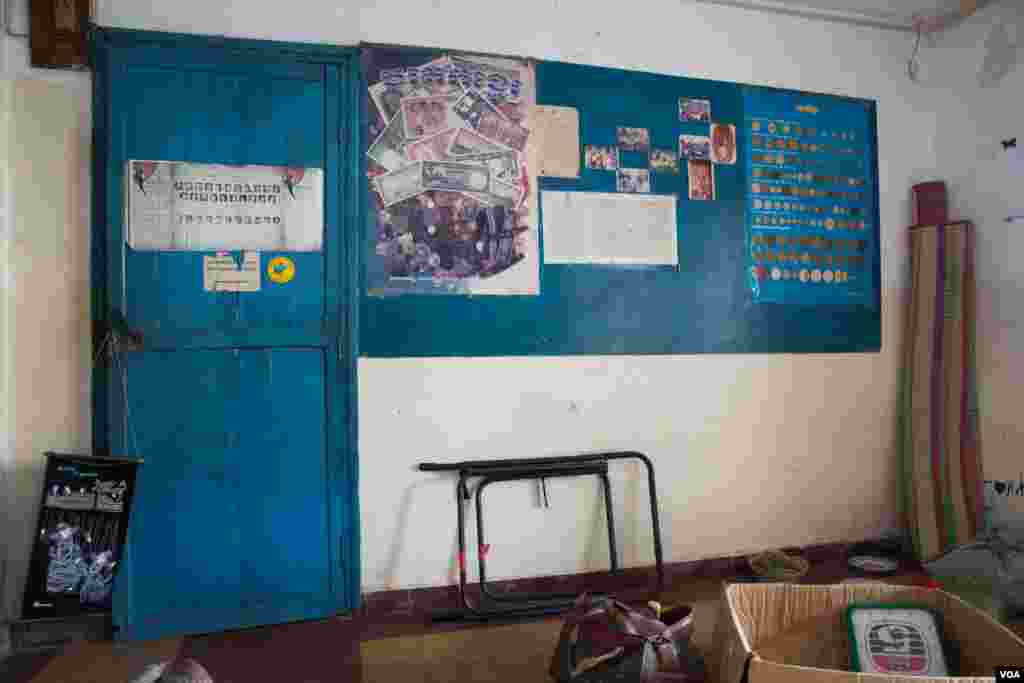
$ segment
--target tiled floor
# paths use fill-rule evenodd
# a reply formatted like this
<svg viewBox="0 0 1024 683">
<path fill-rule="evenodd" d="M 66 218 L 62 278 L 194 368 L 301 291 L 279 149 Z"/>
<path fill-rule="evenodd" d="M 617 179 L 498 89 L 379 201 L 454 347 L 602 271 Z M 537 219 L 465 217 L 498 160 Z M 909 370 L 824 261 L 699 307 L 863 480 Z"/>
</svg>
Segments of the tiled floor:
<svg viewBox="0 0 1024 683">
<path fill-rule="evenodd" d="M 560 625 L 559 617 L 494 625 L 426 624 L 422 618 L 392 616 L 386 619 L 341 618 L 188 638 L 184 651 L 204 665 L 217 683 L 251 683 L 255 681 L 280 681 L 284 683 L 311 683 L 320 681 L 390 682 L 548 681 L 547 671 Z M 662 598 L 665 604 L 685 603 L 695 605 L 695 646 L 704 652 L 710 649 L 722 583 L 721 578 L 690 578 L 671 580 L 669 593 Z M 7 683 L 28 683 L 38 663 L 23 659 L 6 670 L 0 664 L 0 679 Z M 810 580 L 826 584 L 843 578 L 841 569 L 818 567 Z M 907 582 L 914 579 L 909 574 L 896 580 Z"/>
</svg>

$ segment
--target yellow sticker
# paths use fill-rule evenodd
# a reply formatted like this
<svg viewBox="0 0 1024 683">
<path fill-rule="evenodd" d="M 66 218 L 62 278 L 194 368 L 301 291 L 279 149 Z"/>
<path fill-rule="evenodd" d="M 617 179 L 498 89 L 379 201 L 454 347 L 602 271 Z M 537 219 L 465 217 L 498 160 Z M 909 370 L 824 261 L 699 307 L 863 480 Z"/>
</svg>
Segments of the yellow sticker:
<svg viewBox="0 0 1024 683">
<path fill-rule="evenodd" d="M 295 267 L 294 263 L 290 258 L 283 256 L 279 256 L 270 260 L 267 267 L 267 273 L 270 280 L 275 283 L 280 284 L 284 284 L 290 282 L 293 278 L 295 274 Z"/>
</svg>

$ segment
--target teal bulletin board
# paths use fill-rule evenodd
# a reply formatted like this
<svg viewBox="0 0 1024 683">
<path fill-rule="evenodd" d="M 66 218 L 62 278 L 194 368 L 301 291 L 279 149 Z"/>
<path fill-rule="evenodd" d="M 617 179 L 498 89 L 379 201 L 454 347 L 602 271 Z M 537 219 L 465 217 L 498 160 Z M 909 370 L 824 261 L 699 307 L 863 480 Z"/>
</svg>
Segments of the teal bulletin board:
<svg viewBox="0 0 1024 683">
<path fill-rule="evenodd" d="M 527 229 L 514 221 L 508 207 L 489 209 L 476 227 L 479 238 L 476 278 L 487 279 L 486 268 L 536 268 L 538 292 L 501 295 L 474 292 L 472 286 L 440 284 L 431 267 L 451 280 L 453 268 L 471 269 L 472 252 L 452 252 L 442 223 L 458 211 L 414 196 L 383 208 L 376 176 L 416 173 L 395 156 L 386 169 L 367 157 L 366 245 L 360 328 L 361 353 L 370 357 L 619 354 L 876 352 L 881 346 L 876 107 L 873 101 L 563 63 L 535 63 L 536 104 L 575 108 L 579 115 L 580 177 L 544 177 L 524 190 L 527 202 L 538 203 L 546 191 L 618 192 L 624 190 L 621 169 L 643 169 L 641 192 L 676 195 L 678 266 L 639 266 L 543 263 L 545 221 L 541 210 L 536 231 L 538 254 L 496 251 L 500 236 Z M 415 123 L 420 115 L 400 103 L 404 94 L 431 105 L 431 87 L 405 94 L 396 86 L 393 104 L 380 104 L 386 80 L 405 69 L 426 64 L 462 87 L 449 100 L 457 114 L 474 108 L 499 122 L 489 129 L 477 119 L 462 118 L 513 147 L 519 142 L 513 71 L 465 76 L 475 57 L 437 50 L 369 46 L 363 49 L 364 103 L 363 122 L 366 147 L 378 140 L 389 123 L 380 108 L 406 111 Z M 603 162 L 587 158 L 587 146 L 617 148 L 617 169 L 587 168 Z M 422 168 L 443 168 L 422 183 L 470 182 L 450 175 L 463 167 L 426 162 Z M 735 141 L 732 157 L 708 146 L 715 125 Z M 621 127 L 645 129 L 646 145 L 624 144 Z M 460 98 L 466 90 L 486 91 L 498 115 L 486 104 Z M 714 187 L 691 182 L 709 169 Z M 461 158 L 488 165 L 480 156 Z M 492 179 L 504 172 L 492 164 Z M 700 160 L 710 152 L 717 162 Z"/>
</svg>

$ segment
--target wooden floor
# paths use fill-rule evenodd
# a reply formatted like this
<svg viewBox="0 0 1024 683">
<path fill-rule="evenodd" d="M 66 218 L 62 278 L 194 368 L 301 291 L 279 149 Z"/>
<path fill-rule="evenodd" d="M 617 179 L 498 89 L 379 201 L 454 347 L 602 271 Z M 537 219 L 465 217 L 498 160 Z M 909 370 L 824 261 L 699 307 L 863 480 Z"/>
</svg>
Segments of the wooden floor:
<svg viewBox="0 0 1024 683">
<path fill-rule="evenodd" d="M 449 624 L 431 625 L 421 618 L 409 616 L 403 619 L 338 618 L 186 638 L 183 650 L 209 670 L 216 683 L 251 683 L 255 681 L 272 681 L 312 683 L 321 681 L 390 682 L 548 681 L 548 667 L 560 625 L 559 617 L 490 625 Z M 710 651 L 724 577 L 683 579 L 672 582 L 664 604 L 687 603 L 695 606 L 694 644 L 699 651 Z M 17 656 L 0 665 L 0 680 L 9 683 L 28 683 L 53 655 Z M 816 567 L 807 582 L 832 583 L 841 580 L 846 573 L 836 567 Z M 907 573 L 888 580 L 907 584 L 920 580 L 921 574 Z"/>
</svg>

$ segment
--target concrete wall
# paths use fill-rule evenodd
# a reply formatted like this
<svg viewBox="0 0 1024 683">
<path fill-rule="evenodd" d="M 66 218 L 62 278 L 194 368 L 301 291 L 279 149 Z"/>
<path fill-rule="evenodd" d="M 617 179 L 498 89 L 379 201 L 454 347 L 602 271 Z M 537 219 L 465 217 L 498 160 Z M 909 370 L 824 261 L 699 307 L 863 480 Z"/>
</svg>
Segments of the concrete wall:
<svg viewBox="0 0 1024 683">
<path fill-rule="evenodd" d="M 438 0 L 385 4 L 359 2 L 223 3 L 215 9 L 197 0 L 162 3 L 110 0 L 98 3 L 98 23 L 121 27 L 342 44 L 364 41 L 443 46 L 843 94 L 879 100 L 884 351 L 869 355 L 610 357 L 362 360 L 359 367 L 363 581 L 365 590 L 442 584 L 453 578 L 454 512 L 451 482 L 412 471 L 418 460 L 548 455 L 598 449 L 639 448 L 655 459 L 667 558 L 674 561 L 742 552 L 778 545 L 857 539 L 899 526 L 895 423 L 907 251 L 904 238 L 909 185 L 939 173 L 933 142 L 951 99 L 946 90 L 911 86 L 904 76 L 909 35 L 683 2 L 658 0 L 633 6 L 565 0 L 489 3 Z M 32 269 L 5 289 L 17 338 L 8 346 L 18 366 L 32 367 L 45 342 L 37 293 L 19 305 L 39 273 L 46 272 L 47 307 L 63 320 L 65 368 L 30 383 L 14 378 L 8 394 L 9 435 L 21 444 L 15 455 L 20 520 L 34 504 L 33 473 L 42 443 L 27 443 L 26 430 L 41 430 L 33 409 L 11 410 L 27 401 L 82 401 L 54 419 L 68 428 L 47 433 L 56 448 L 74 448 L 87 443 L 87 356 L 69 341 L 85 309 L 87 260 L 80 239 L 85 223 L 58 220 L 68 209 L 30 201 L 16 203 L 13 227 L 26 230 L 46 216 L 50 226 L 8 259 Z M 602 515 L 592 482 L 550 482 L 551 509 L 540 509 L 529 485 L 495 487 L 486 507 L 493 548 L 490 567 L 496 578 L 598 569 L 605 563 Z M 27 149 L 32 165 L 53 166 L 67 186 L 60 195 L 85 215 L 88 182 L 67 166 L 84 164 L 82 117 L 88 117 L 87 80 L 72 75 L 40 102 L 63 102 L 63 110 L 33 125 L 57 125 L 73 163 L 47 145 Z M 620 471 L 615 480 L 621 550 L 626 565 L 650 563 L 644 488 L 638 470 Z M 25 69 L 23 44 L 3 38 L 7 76 L 39 78 Z M 22 550 L 14 543 L 8 589 L 20 585 Z M 59 258 L 52 250 L 71 244 Z"/>
<path fill-rule="evenodd" d="M 953 215 L 974 221 L 977 227 L 976 263 L 978 275 L 978 367 L 982 434 L 987 477 L 994 480 L 1013 481 L 1016 490 L 1024 486 L 1024 422 L 1018 415 L 1024 371 L 1024 221 L 1008 224 L 1004 219 L 1011 214 L 1024 214 L 1024 174 L 1011 175 L 1000 140 L 1016 137 L 1024 147 L 1024 8 L 1018 3 L 1001 3 L 944 36 L 933 51 L 924 53 L 935 83 L 948 84 L 957 97 L 938 129 L 937 148 L 938 166 L 949 183 Z M 993 85 L 977 77 L 990 47 L 1007 43 L 1018 46 L 1005 51 L 1015 65 L 1003 79 Z M 1024 531 L 1024 492 L 1014 490 L 1014 495 L 997 498 L 997 507 Z"/>
</svg>

